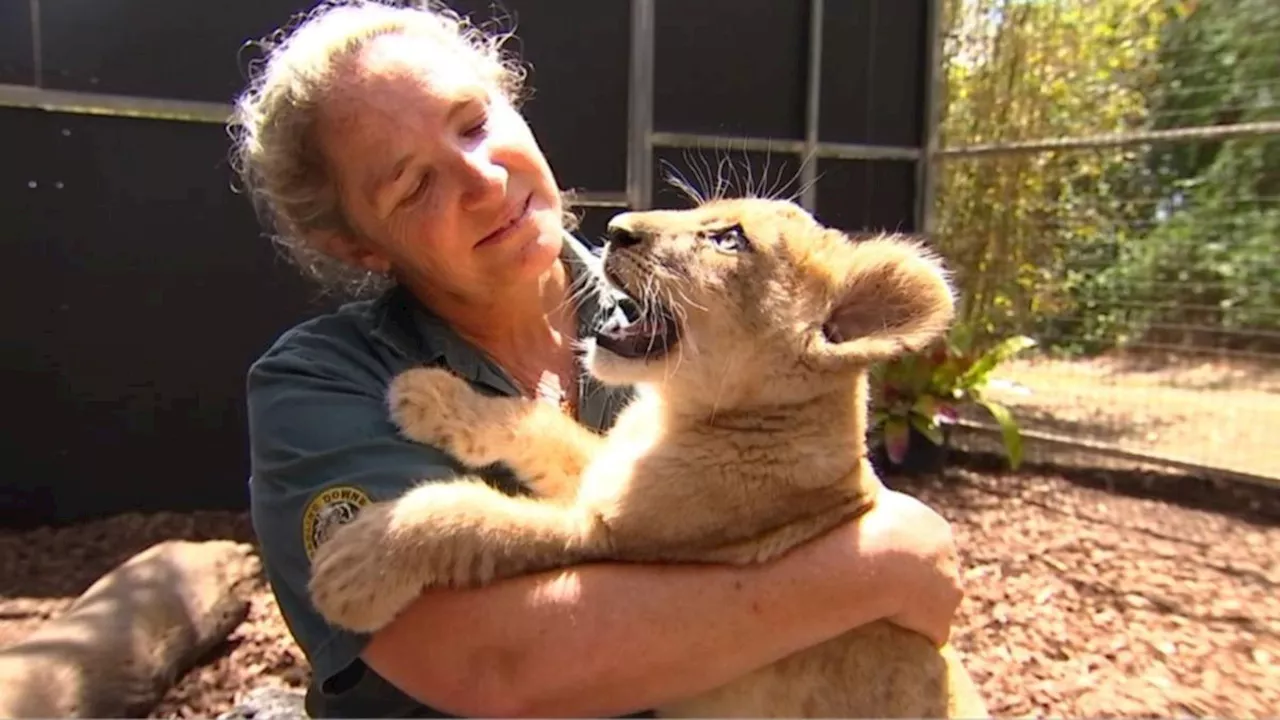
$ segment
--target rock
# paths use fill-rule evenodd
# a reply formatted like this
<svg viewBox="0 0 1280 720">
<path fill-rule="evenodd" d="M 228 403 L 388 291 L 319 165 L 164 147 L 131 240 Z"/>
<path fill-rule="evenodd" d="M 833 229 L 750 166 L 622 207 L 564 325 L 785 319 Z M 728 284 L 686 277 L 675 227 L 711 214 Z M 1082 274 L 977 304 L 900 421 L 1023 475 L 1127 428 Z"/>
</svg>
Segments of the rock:
<svg viewBox="0 0 1280 720">
<path fill-rule="evenodd" d="M 232 709 L 217 716 L 217 720 L 290 720 L 307 717 L 304 702 L 305 694 L 301 691 L 276 687 L 261 687 L 248 691 Z"/>
</svg>

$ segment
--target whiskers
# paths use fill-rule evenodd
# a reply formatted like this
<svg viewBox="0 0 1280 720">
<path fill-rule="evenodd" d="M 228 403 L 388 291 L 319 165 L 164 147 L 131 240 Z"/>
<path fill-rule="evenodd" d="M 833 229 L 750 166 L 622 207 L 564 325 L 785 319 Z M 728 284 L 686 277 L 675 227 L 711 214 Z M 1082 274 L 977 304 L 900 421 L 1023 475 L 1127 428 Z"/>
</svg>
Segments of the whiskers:
<svg viewBox="0 0 1280 720">
<path fill-rule="evenodd" d="M 676 347 L 676 356 L 674 362 L 667 362 L 664 371 L 664 384 L 669 381 L 682 365 L 685 358 L 685 352 L 691 340 L 688 330 L 688 312 L 687 305 L 693 304 L 677 282 L 671 282 L 664 305 L 669 309 L 674 320 L 681 329 L 680 338 Z M 679 294 L 683 302 L 676 302 L 675 294 Z M 664 347 L 664 355 L 670 349 Z"/>
<path fill-rule="evenodd" d="M 700 148 L 682 150 L 682 157 L 688 172 L 683 172 L 667 159 L 659 161 L 665 182 L 697 207 L 711 201 L 733 198 L 747 198 L 795 202 L 817 183 L 822 174 L 818 173 L 809 181 L 800 183 L 810 163 L 816 162 L 816 149 L 804 154 L 795 170 L 788 175 L 787 166 L 793 164 L 793 154 L 789 152 L 774 166 L 775 157 L 772 147 L 766 146 L 763 159 L 763 167 L 757 176 L 757 163 L 752 162 L 752 153 L 759 157 L 759 151 L 748 152 L 745 141 L 741 149 L 712 147 L 710 159 Z"/>
<path fill-rule="evenodd" d="M 557 314 L 569 308 L 577 319 L 587 301 L 593 301 L 592 315 L 577 322 L 578 327 L 598 327 L 610 311 L 611 304 L 604 301 L 603 296 L 609 289 L 589 272 L 584 270 L 575 277 L 564 300 L 553 309 L 552 314 Z M 569 344 L 572 351 L 578 355 L 584 355 L 591 347 L 594 338 L 576 334 Z"/>
<path fill-rule="evenodd" d="M 728 355 L 725 360 L 723 369 L 719 375 L 716 392 L 714 396 L 711 411 L 709 416 L 710 422 L 714 423 L 720 406 L 723 400 L 724 394 L 731 371 L 731 366 L 734 358 L 733 355 Z"/>
<path fill-rule="evenodd" d="M 552 310 L 552 314 L 560 313 L 567 309 L 578 310 L 588 298 L 595 300 L 596 314 L 588 320 L 588 324 L 593 325 L 598 323 L 603 317 L 605 303 L 601 302 L 601 295 L 605 290 L 589 271 L 582 271 L 572 281 L 565 299 Z"/>
<path fill-rule="evenodd" d="M 651 318 L 659 315 L 659 312 L 655 312 L 655 308 L 661 308 L 665 307 L 661 300 L 658 288 L 651 273 L 646 273 L 644 283 L 637 299 L 640 305 L 640 319 Z M 645 354 L 651 354 L 654 348 L 654 343 L 657 339 L 656 335 L 651 333 Z M 666 338 L 664 333 L 661 338 L 665 344 Z M 664 351 L 668 348 L 663 347 Z"/>
<path fill-rule="evenodd" d="M 626 263 L 626 273 L 644 279 L 631 295 L 640 319 L 660 317 L 664 312 L 669 314 L 668 322 L 676 322 L 681 331 L 674 348 L 669 346 L 669 333 L 654 333 L 649 337 L 646 353 L 652 355 L 657 343 L 663 343 L 661 348 L 664 365 L 663 383 L 669 381 L 686 359 L 686 352 L 692 348 L 691 339 L 687 333 L 690 308 L 706 311 L 706 308 L 692 299 L 684 279 L 667 272 L 661 272 L 651 260 L 645 258 L 627 257 L 616 260 Z M 674 359 L 670 354 L 674 349 Z"/>
</svg>

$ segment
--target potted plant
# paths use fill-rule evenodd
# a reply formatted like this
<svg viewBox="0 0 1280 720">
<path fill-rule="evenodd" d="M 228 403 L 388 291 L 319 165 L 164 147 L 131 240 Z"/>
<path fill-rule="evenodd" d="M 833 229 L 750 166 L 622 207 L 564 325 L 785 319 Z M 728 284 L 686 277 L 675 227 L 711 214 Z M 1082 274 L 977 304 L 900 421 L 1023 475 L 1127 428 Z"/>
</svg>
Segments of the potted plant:
<svg viewBox="0 0 1280 720">
<path fill-rule="evenodd" d="M 872 462 L 883 472 L 911 475 L 939 471 L 945 462 L 951 427 L 966 406 L 980 408 L 994 419 L 1001 432 L 1005 451 L 1011 467 L 1017 469 L 1022 459 L 1021 435 L 1012 414 L 1007 407 L 986 397 L 985 391 L 997 383 L 992 374 L 1000 364 L 1036 344 L 1032 338 L 1020 335 L 1003 339 L 980 351 L 976 350 L 972 332 L 960 328 L 926 350 L 905 355 L 874 367 L 870 373 L 872 414 L 870 431 L 873 448 Z"/>
</svg>

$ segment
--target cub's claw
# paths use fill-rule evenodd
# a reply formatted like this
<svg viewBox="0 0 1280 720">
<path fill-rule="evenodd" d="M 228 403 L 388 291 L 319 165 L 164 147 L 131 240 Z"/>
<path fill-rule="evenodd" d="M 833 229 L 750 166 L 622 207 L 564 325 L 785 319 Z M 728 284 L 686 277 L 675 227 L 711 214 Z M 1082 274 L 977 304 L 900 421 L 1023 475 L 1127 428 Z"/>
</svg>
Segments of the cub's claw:
<svg viewBox="0 0 1280 720">
<path fill-rule="evenodd" d="M 313 556 L 309 589 L 315 608 L 333 625 L 360 632 L 372 632 L 388 624 L 425 589 L 441 587 L 476 587 L 532 569 L 558 564 L 580 528 L 564 511 L 525 498 L 511 497 L 476 479 L 420 484 L 395 501 L 366 505 L 352 521 L 335 529 Z"/>
<path fill-rule="evenodd" d="M 379 553 L 387 544 L 386 532 L 390 524 L 393 506 L 389 503 L 364 506 L 354 521 L 336 529 L 331 537 L 317 548 L 312 561 L 309 589 L 314 607 L 332 624 L 358 632 L 373 632 L 388 624 L 419 595 L 423 588 L 422 578 L 401 571 L 396 565 L 396 558 Z"/>
<path fill-rule="evenodd" d="M 443 369 L 421 368 L 404 371 L 393 380 L 388 391 L 388 403 L 392 419 L 406 438 L 447 451 L 464 464 L 473 467 L 485 467 L 501 460 L 500 446 L 515 439 L 516 422 L 526 403 L 521 399 L 486 396 L 476 391 L 464 380 Z"/>
<path fill-rule="evenodd" d="M 475 420 L 468 416 L 469 409 L 480 396 L 461 378 L 445 370 L 437 368 L 416 368 L 401 373 L 390 382 L 387 396 L 390 413 L 393 420 L 406 434 L 435 430 L 439 426 L 458 421 Z"/>
</svg>

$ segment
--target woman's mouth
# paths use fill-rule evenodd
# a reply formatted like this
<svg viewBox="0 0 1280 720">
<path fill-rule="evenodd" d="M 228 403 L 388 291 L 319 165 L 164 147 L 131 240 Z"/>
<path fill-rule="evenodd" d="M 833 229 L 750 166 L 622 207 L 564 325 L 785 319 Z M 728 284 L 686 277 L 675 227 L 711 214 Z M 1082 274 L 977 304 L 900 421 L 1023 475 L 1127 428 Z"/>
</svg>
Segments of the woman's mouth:
<svg viewBox="0 0 1280 720">
<path fill-rule="evenodd" d="M 499 227 L 481 239 L 477 246 L 493 245 L 504 240 L 528 217 L 532 199 L 531 195 L 525 197 L 515 210 L 507 216 L 507 220 Z"/>
</svg>

